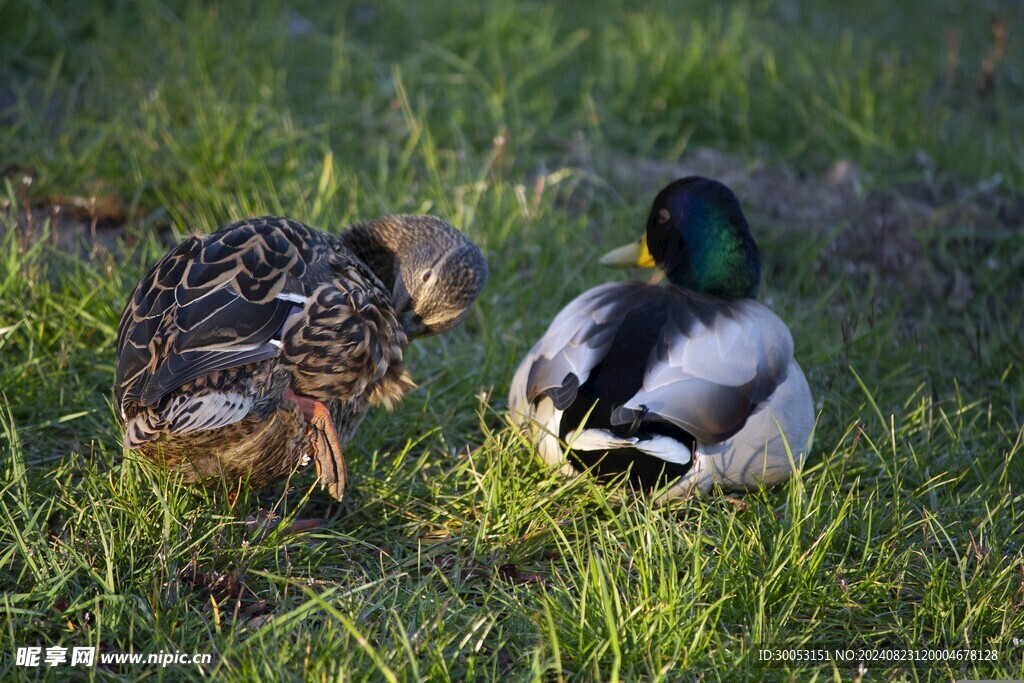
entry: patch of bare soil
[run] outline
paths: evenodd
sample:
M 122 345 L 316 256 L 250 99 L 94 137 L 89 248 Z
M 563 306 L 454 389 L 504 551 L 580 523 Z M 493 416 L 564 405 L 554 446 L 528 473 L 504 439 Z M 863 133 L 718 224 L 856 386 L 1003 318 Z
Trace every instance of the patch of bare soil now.
M 888 187 L 866 189 L 860 169 L 854 163 L 840 159 L 823 175 L 801 172 L 785 164 L 749 160 L 708 148 L 695 148 L 677 162 L 654 161 L 594 148 L 578 139 L 560 145 L 564 151 L 561 165 L 581 169 L 586 175 L 602 179 L 619 192 L 633 191 L 651 199 L 658 190 L 673 179 L 689 175 L 702 175 L 720 180 L 733 189 L 755 225 L 768 224 L 774 229 L 834 235 L 821 261 L 833 275 L 874 275 L 906 300 L 925 299 L 961 311 L 975 292 L 975 279 L 987 269 L 1006 267 L 1024 271 L 1024 261 L 1019 254 L 998 253 L 1009 237 L 1021 237 L 1024 223 L 1024 198 L 1005 191 L 998 177 L 973 184 L 951 178 L 936 179 L 934 164 L 925 154 L 918 154 L 908 175 L 914 179 Z M 583 193 L 601 189 L 581 187 Z
M 29 191 L 35 180 L 35 170 L 11 165 L 3 170 L 2 176 L 8 179 L 15 194 L 15 206 L 8 197 L 0 198 L 0 229 L 14 231 L 22 247 L 26 248 L 45 239 L 53 246 L 65 250 L 94 256 L 111 250 L 124 231 L 127 215 L 119 198 L 107 195 L 75 196 L 55 196 L 32 202 Z
M 45 240 L 50 246 L 85 259 L 110 261 L 123 253 L 126 238 L 129 242 L 140 225 L 155 223 L 150 219 L 145 219 L 136 211 L 129 210 L 121 198 L 108 192 L 87 190 L 79 195 L 53 195 L 32 199 L 30 190 L 35 178 L 34 169 L 12 166 L 0 171 L 0 177 L 6 177 L 14 189 L 15 201 L 13 207 L 10 198 L 0 198 L 0 234 L 14 230 L 22 250 Z M 169 245 L 173 242 L 168 225 L 161 223 L 154 226 L 160 239 Z
M 957 312 L 963 309 L 978 289 L 976 280 L 1000 269 L 1014 269 L 1024 276 L 1024 255 L 1004 245 L 1018 243 L 1024 229 L 1024 198 L 1002 189 L 999 177 L 973 183 L 936 175 L 933 161 L 919 153 L 907 175 L 914 179 L 891 186 L 866 188 L 860 168 L 846 160 L 837 160 L 825 174 L 803 173 L 786 164 L 747 160 L 709 148 L 694 148 L 677 162 L 644 159 L 590 146 L 579 137 L 571 141 L 552 141 L 562 151 L 555 167 L 579 169 L 587 180 L 577 186 L 568 202 L 577 209 L 586 212 L 590 197 L 609 191 L 651 198 L 667 181 L 688 175 L 701 175 L 718 179 L 733 188 L 755 225 L 783 231 L 810 232 L 834 236 L 821 258 L 822 268 L 831 276 L 877 277 L 885 288 L 907 300 L 934 303 Z M 111 260 L 122 253 L 124 241 L 143 220 L 115 196 L 101 193 L 49 197 L 29 203 L 28 190 L 33 180 L 32 170 L 11 167 L 2 172 L 22 195 L 14 212 L 9 206 L 0 207 L 0 230 L 14 228 L 25 246 L 45 238 L 57 247 L 85 258 Z M 172 240 L 167 224 L 154 227 L 169 246 Z

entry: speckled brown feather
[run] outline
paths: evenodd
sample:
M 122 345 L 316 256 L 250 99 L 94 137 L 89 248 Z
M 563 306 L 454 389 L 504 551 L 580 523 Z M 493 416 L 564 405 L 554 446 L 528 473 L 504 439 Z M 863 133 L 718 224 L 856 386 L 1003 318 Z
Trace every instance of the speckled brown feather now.
M 281 365 L 293 375 L 293 388 L 298 393 L 325 402 L 340 396 L 363 396 L 382 383 L 400 382 L 407 389 L 413 386 L 402 370 L 395 378 L 395 369 L 401 362 L 408 341 L 391 308 L 380 306 L 378 302 L 384 294 L 365 280 L 357 268 L 345 268 L 341 273 L 345 276 L 319 287 L 312 295 L 307 306 L 307 324 L 292 326 L 284 335 Z
M 191 236 L 158 261 L 140 282 L 122 314 L 118 338 L 117 397 L 120 404 L 134 400 L 150 407 L 171 391 L 196 378 L 222 368 L 234 367 L 276 356 L 278 348 L 269 342 L 293 309 L 293 302 L 281 297 L 305 297 L 309 286 L 330 276 L 328 261 L 333 246 L 329 237 L 297 222 L 269 217 L 237 222 L 206 236 Z
M 378 231 L 390 251 L 365 247 L 358 255 L 339 238 L 283 218 L 263 217 L 237 222 L 206 236 L 192 236 L 166 254 L 143 276 L 122 315 L 118 333 L 118 360 L 115 392 L 127 448 L 137 449 L 159 465 L 181 472 L 186 482 L 246 479 L 254 486 L 266 485 L 314 459 L 324 484 L 339 500 L 346 484 L 340 450 L 324 453 L 325 435 L 296 402 L 320 401 L 326 407 L 341 445 L 350 438 L 372 402 L 390 407 L 413 386 L 401 363 L 408 341 L 391 300 L 401 247 L 422 255 L 449 239 L 456 249 L 472 248 L 480 273 L 470 292 L 454 287 L 445 320 L 457 321 L 482 287 L 487 268 L 477 248 L 447 224 L 431 217 L 399 216 L 357 226 L 362 233 Z M 394 239 L 391 233 L 407 229 L 413 233 Z M 324 470 L 340 472 L 331 479 Z M 445 260 L 434 255 L 433 265 Z
M 282 397 L 289 377 L 270 363 L 255 363 L 237 368 L 222 370 L 187 383 L 152 408 L 130 402 L 125 410 L 126 445 L 139 451 L 155 463 L 172 471 L 180 471 L 185 483 L 218 482 L 222 475 L 226 480 L 248 479 L 250 486 L 261 487 L 288 474 L 310 457 L 313 436 L 309 431 L 304 416 Z M 180 432 L 164 416 L 169 405 L 179 397 L 196 400 L 228 390 L 254 398 L 253 405 L 242 419 L 217 429 Z

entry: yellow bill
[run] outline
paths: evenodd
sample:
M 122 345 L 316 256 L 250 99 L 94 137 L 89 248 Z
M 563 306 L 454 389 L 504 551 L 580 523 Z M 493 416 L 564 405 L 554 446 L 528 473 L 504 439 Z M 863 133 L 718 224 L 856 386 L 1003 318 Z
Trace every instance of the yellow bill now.
M 638 242 L 629 244 L 613 250 L 602 256 L 599 262 L 603 265 L 617 267 L 628 267 L 632 266 L 643 267 L 655 267 L 655 261 L 648 249 L 645 236 Z

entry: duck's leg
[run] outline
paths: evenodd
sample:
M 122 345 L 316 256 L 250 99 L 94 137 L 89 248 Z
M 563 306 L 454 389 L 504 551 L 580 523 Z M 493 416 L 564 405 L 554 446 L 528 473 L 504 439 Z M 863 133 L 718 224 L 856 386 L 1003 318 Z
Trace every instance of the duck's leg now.
M 296 394 L 288 389 L 285 397 L 292 399 L 314 429 L 313 445 L 314 449 L 314 461 L 321 485 L 335 500 L 341 501 L 347 486 L 347 472 L 343 454 L 330 412 L 322 402 L 314 399 Z
M 344 494 L 347 482 L 346 467 L 339 440 L 329 411 L 323 403 L 314 399 L 296 394 L 289 388 L 284 393 L 285 399 L 294 401 L 313 431 L 312 437 L 313 457 L 321 484 L 333 498 L 340 501 Z M 245 523 L 259 539 L 266 535 L 280 523 L 280 518 L 273 513 L 261 513 L 257 516 L 246 518 Z M 321 527 L 327 523 L 325 518 L 301 518 L 293 521 L 283 533 L 289 535 Z

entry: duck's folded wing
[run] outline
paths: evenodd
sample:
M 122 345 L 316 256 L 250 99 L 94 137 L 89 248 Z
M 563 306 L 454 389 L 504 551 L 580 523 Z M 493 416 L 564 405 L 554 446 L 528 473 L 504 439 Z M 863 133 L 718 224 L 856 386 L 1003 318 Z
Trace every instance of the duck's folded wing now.
M 121 406 L 131 400 L 150 407 L 181 385 L 209 373 L 274 357 L 279 353 L 281 329 L 290 315 L 303 306 L 307 295 L 302 280 L 313 252 L 308 241 L 313 232 L 304 226 L 272 217 L 239 222 L 204 237 L 190 237 L 158 261 L 140 282 L 123 312 L 119 326 L 116 389 Z
M 674 298 L 670 301 L 667 319 L 658 343 L 650 353 L 641 390 L 611 414 L 613 424 L 626 425 L 643 415 L 645 420 L 659 420 L 676 425 L 702 441 L 712 443 L 727 438 L 741 429 L 750 415 L 785 380 L 793 354 L 792 338 L 785 324 L 767 308 L 751 300 L 724 302 L 688 295 Z
M 525 413 L 523 402 L 532 403 L 541 395 L 549 396 L 557 408 L 562 411 L 572 404 L 580 386 L 586 382 L 592 370 L 606 355 L 623 320 L 628 312 L 648 301 L 644 288 L 633 283 L 609 283 L 589 290 L 565 306 L 552 322 L 544 336 L 538 341 L 522 362 L 513 380 L 509 405 L 518 413 Z

